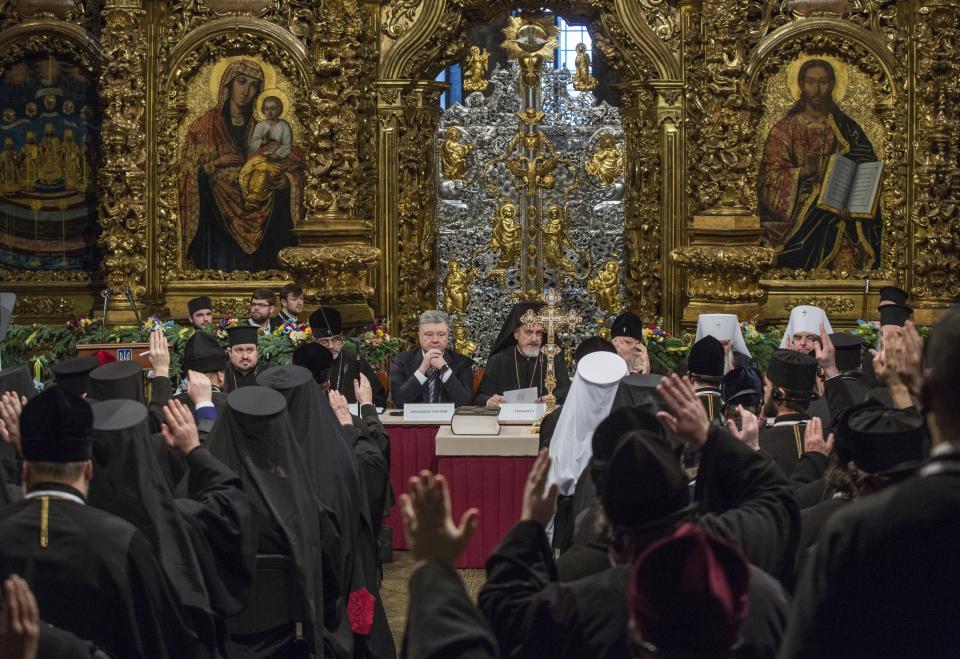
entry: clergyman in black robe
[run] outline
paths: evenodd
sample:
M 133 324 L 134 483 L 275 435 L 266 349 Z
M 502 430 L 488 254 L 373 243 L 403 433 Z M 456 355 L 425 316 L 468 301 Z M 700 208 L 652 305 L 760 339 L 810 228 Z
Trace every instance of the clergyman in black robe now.
M 189 468 L 188 498 L 175 499 L 156 456 L 163 449 L 160 436 L 149 434 L 146 408 L 134 401 L 112 400 L 94 403 L 94 475 L 89 494 L 90 504 L 125 519 L 139 528 L 146 536 L 190 615 L 198 634 L 225 652 L 226 630 L 222 620 L 245 609 L 254 576 L 256 530 L 252 506 L 240 488 L 239 478 L 204 448 L 198 445 L 184 457 Z
M 315 341 L 331 351 L 334 360 L 329 369 L 330 387 L 344 396 L 350 404 L 356 402 L 354 383 L 362 372 L 367 377 L 372 387 L 375 407 L 385 408 L 387 404 L 387 394 L 382 384 L 370 364 L 353 350 L 343 347 L 342 322 L 340 313 L 333 307 L 321 306 L 309 317 L 309 324 Z
M 519 319 L 529 310 L 538 311 L 542 306 L 538 303 L 517 303 L 511 310 L 491 350 L 491 354 L 484 367 L 484 374 L 474 398 L 475 405 L 491 405 L 502 398 L 504 392 L 520 389 L 536 388 L 538 398 L 547 394 L 545 382 L 548 361 L 542 351 L 545 335 L 538 325 L 528 329 Z M 554 392 L 558 403 L 562 403 L 570 386 L 570 382 L 564 358 L 557 356 L 554 362 L 556 385 Z M 521 338 L 523 345 L 517 343 Z
M 260 356 L 258 346 L 258 338 L 259 328 L 248 325 L 244 325 L 227 329 L 230 358 L 224 374 L 224 384 L 222 391 L 227 394 L 241 387 L 252 386 L 257 383 L 257 376 L 270 366 Z
M 20 420 L 27 498 L 0 511 L 0 581 L 15 572 L 26 579 L 34 592 L 44 621 L 92 642 L 117 657 L 149 657 L 174 658 L 211 656 L 182 615 L 183 605 L 143 533 L 123 519 L 86 504 L 87 481 L 92 474 L 91 453 L 92 413 L 87 402 L 55 386 L 44 391 L 25 408 Z
M 266 387 L 252 386 L 236 390 L 228 396 L 226 409 L 208 438 L 207 445 L 211 452 L 239 475 L 243 489 L 255 507 L 259 522 L 258 555 L 270 554 L 289 557 L 295 567 L 297 593 L 272 593 L 273 598 L 298 597 L 302 604 L 304 633 L 309 652 L 318 656 L 339 656 L 330 637 L 336 630 L 336 600 L 341 596 L 335 578 L 330 582 L 325 572 L 335 575 L 339 559 L 330 555 L 326 550 L 339 548 L 339 539 L 329 537 L 336 531 L 324 527 L 320 505 L 314 492 L 302 453 L 299 449 L 283 395 Z M 229 621 L 231 640 L 241 653 L 259 657 L 286 656 L 298 646 L 294 620 L 288 620 L 270 629 L 252 629 Z
M 306 471 L 310 476 L 320 503 L 331 511 L 339 528 L 340 546 L 339 582 L 341 593 L 355 593 L 364 587 L 376 600 L 373 627 L 369 635 L 358 635 L 351 640 L 359 646 L 353 656 L 388 657 L 396 654 L 379 591 L 379 558 L 375 528 L 384 502 L 379 498 L 371 502 L 361 466 L 339 421 L 332 410 L 326 394 L 308 369 L 294 365 L 271 368 L 259 377 L 256 384 L 272 388 L 284 395 Z M 351 635 L 346 611 L 340 611 L 341 619 L 338 629 L 347 636 Z M 316 344 L 308 344 L 305 348 L 323 348 Z M 378 513 L 375 519 L 370 516 L 373 510 Z

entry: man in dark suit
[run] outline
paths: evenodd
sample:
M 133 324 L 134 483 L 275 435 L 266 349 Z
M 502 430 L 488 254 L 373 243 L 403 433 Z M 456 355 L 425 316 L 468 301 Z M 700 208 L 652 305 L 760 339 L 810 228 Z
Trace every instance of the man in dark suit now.
M 457 406 L 468 404 L 472 397 L 472 362 L 468 357 L 455 353 L 449 346 L 450 328 L 447 313 L 435 310 L 429 310 L 422 313 L 419 320 L 418 347 L 397 355 L 391 364 L 390 387 L 394 403 L 401 406 L 407 403 L 452 402 Z

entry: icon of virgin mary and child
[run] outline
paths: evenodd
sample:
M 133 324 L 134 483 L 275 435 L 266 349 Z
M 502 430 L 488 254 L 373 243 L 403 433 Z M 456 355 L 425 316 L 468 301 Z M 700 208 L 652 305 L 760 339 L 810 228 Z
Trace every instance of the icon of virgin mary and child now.
M 237 59 L 229 64 L 220 76 L 217 104 L 196 118 L 189 127 L 184 144 L 179 181 L 179 203 L 183 228 L 183 254 L 196 268 L 226 271 L 243 270 L 255 271 L 279 267 L 277 257 L 279 250 L 297 243 L 293 228 L 295 219 L 302 217 L 304 153 L 293 142 L 293 129 L 284 118 L 290 108 L 285 94 L 277 89 L 264 89 L 265 74 L 261 64 L 249 59 Z

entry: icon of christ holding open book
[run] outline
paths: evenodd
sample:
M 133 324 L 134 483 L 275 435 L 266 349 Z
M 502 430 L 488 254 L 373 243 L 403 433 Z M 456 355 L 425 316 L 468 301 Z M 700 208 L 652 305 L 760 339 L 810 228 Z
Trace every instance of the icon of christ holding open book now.
M 758 191 L 758 211 L 765 234 L 771 245 L 779 249 L 775 266 L 782 268 L 851 270 L 879 268 L 882 224 L 878 200 L 882 167 L 864 130 L 835 103 L 834 95 L 837 79 L 833 65 L 822 59 L 808 59 L 800 66 L 797 78 L 799 97 L 795 105 L 769 131 L 759 172 Z

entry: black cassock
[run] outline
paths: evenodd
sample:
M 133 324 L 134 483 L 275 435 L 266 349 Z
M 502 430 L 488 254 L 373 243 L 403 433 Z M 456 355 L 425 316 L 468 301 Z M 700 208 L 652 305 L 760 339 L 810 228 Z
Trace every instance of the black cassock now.
M 259 361 L 254 367 L 245 372 L 236 369 L 232 363 L 228 363 L 224 375 L 224 386 L 222 391 L 227 394 L 239 388 L 257 384 L 257 379 L 258 375 L 271 367 L 262 361 Z
M 804 454 L 804 437 L 806 424 L 810 417 L 805 414 L 795 413 L 777 416 L 773 427 L 761 429 L 759 436 L 759 448 L 774 460 L 785 474 L 790 478 Z
M 304 633 L 310 652 L 316 656 L 339 656 L 335 649 L 337 601 L 342 595 L 334 578 L 340 560 L 336 553 L 339 549 L 339 540 L 316 496 L 282 395 L 265 386 L 242 387 L 230 394 L 224 412 L 208 438 L 207 445 L 213 455 L 239 474 L 243 490 L 253 503 L 258 519 L 257 553 L 289 556 L 296 568 L 296 579 L 304 615 Z M 292 621 L 270 630 L 247 629 L 235 622 L 230 622 L 231 640 L 240 656 L 268 657 L 287 656 L 296 651 L 295 629 Z
M 409 586 L 409 610 L 403 648 L 401 655 L 404 659 L 495 659 L 499 657 L 497 641 L 480 612 L 470 600 L 458 575 L 450 564 L 440 560 L 428 560 L 421 564 L 411 576 Z
M 330 387 L 343 395 L 349 403 L 356 403 L 356 398 L 354 388 L 354 380 L 358 379 L 358 373 L 362 372 L 370 382 L 373 394 L 374 404 L 378 407 L 384 408 L 387 404 L 387 396 L 382 384 L 370 365 L 353 351 L 343 347 L 331 364 L 329 371 L 329 377 Z
M 546 358 L 542 353 L 536 357 L 529 358 L 520 353 L 515 344 L 491 355 L 485 364 L 483 376 L 473 403 L 483 406 L 492 395 L 501 395 L 506 391 L 537 387 L 538 396 L 545 395 Z M 557 382 L 554 392 L 558 403 L 562 403 L 570 386 L 570 382 L 564 359 L 558 356 L 555 360 L 555 374 Z
M 788 659 L 812 657 L 836 658 L 865 657 L 887 658 L 920 657 L 927 659 L 957 656 L 960 645 L 960 566 L 956 551 L 960 538 L 960 453 L 954 445 L 939 446 L 919 475 L 904 482 L 853 501 L 831 515 L 819 537 L 813 559 L 805 566 L 797 589 L 790 624 L 780 657 Z
M 125 658 L 156 657 L 176 659 L 209 656 L 182 614 L 182 604 L 143 534 L 125 520 L 90 506 L 56 496 L 29 498 L 0 511 L 0 579 L 15 573 L 25 577 L 35 595 L 44 621 L 92 642 L 116 656 Z M 44 499 L 48 508 L 47 547 L 41 547 L 41 519 Z M 79 497 L 77 491 L 55 484 L 38 484 L 34 490 L 60 490 Z
M 345 609 L 337 611 L 338 621 L 336 639 L 343 649 L 349 650 L 356 644 L 355 657 L 394 657 L 396 652 L 379 592 L 379 556 L 376 533 L 383 508 L 383 479 L 389 477 L 389 465 L 367 435 L 357 429 L 343 428 L 329 404 L 326 394 L 307 369 L 296 366 L 281 366 L 266 371 L 258 380 L 258 385 L 271 387 L 284 395 L 301 454 L 321 504 L 331 511 L 339 528 L 340 550 L 337 576 L 341 593 L 348 594 L 364 588 L 377 599 L 373 627 L 369 636 L 357 636 L 353 638 Z M 368 477 L 375 482 L 368 485 L 363 468 L 371 462 L 376 464 L 374 475 Z M 356 444 L 373 455 L 363 463 L 356 454 Z
M 239 477 L 201 446 L 184 458 L 189 473 L 186 484 L 187 497 L 175 499 L 163 468 L 163 454 L 167 452 L 160 437 L 149 433 L 146 410 L 135 402 L 114 400 L 94 404 L 95 427 L 93 448 L 94 475 L 89 494 L 89 504 L 125 519 L 144 533 L 183 603 L 199 636 L 213 648 L 226 654 L 226 632 L 223 619 L 245 609 L 254 576 L 256 529 L 252 506 L 240 487 Z M 103 429 L 111 424 L 115 429 Z

